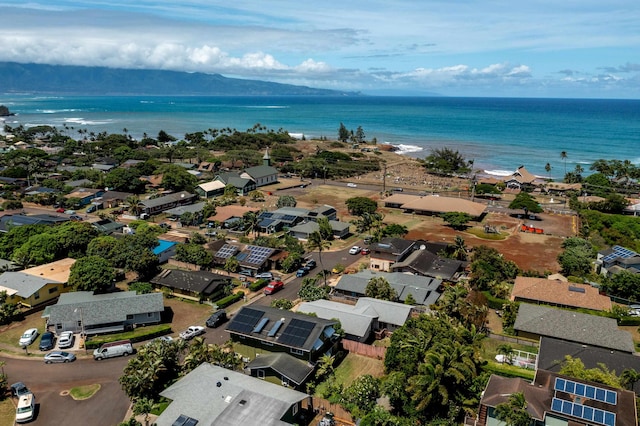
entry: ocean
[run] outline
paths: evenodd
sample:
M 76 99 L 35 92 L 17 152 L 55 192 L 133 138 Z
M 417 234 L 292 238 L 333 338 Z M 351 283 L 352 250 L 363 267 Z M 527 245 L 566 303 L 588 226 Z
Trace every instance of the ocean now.
M 369 142 L 375 137 L 378 143 L 393 144 L 402 154 L 423 159 L 433 149 L 448 147 L 459 151 L 465 159 L 474 161 L 474 168 L 489 174 L 502 175 L 509 174 L 522 164 L 535 175 L 560 179 L 579 164 L 588 175 L 590 166 L 596 159 L 618 159 L 640 164 L 640 100 L 554 99 L 411 97 L 189 97 L 145 96 L 77 97 L 56 96 L 0 95 L 0 105 L 6 105 L 16 116 L 0 118 L 9 126 L 53 125 L 75 138 L 81 138 L 78 129 L 90 132 L 127 133 L 140 140 L 144 134 L 155 137 L 161 129 L 179 139 L 188 133 L 211 129 L 230 128 L 244 131 L 259 123 L 269 129 L 287 131 L 295 137 L 336 139 L 341 122 L 351 131 L 362 127 Z M 547 163 L 551 166 L 551 173 L 544 171 Z M 564 150 L 566 158 L 560 158 Z

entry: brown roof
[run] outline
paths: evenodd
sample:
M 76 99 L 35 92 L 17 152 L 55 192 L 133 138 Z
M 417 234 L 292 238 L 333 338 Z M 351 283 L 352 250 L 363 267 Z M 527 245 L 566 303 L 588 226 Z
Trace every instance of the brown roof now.
M 558 280 L 550 280 L 545 278 L 525 277 L 518 276 L 515 281 L 511 296 L 511 301 L 524 301 L 535 302 L 570 307 L 591 309 L 600 311 L 611 310 L 611 301 L 609 297 L 600 294 L 596 288 L 585 284 L 569 283 Z
M 418 196 L 407 194 L 400 194 L 396 193 L 388 197 L 383 200 L 386 205 L 386 203 L 393 204 L 404 204 L 413 201 Z
M 519 378 L 508 378 L 495 375 L 491 375 L 484 392 L 480 404 L 491 407 L 495 407 L 501 403 L 508 402 L 509 395 L 520 392 L 523 394 L 527 403 L 526 411 L 536 420 L 543 420 L 548 407 L 551 407 L 551 396 L 548 389 L 544 388 L 539 388 L 523 379 Z
M 68 281 L 70 273 L 70 269 L 76 261 L 76 259 L 70 258 L 65 258 L 57 261 L 23 270 L 22 272 L 30 275 L 44 278 L 63 283 L 69 282 Z
M 260 208 L 244 206 L 236 205 L 230 205 L 226 206 L 221 206 L 216 208 L 216 215 L 212 216 L 207 219 L 209 221 L 214 221 L 223 222 L 233 217 L 242 217 L 245 213 L 250 212 L 256 212 L 260 211 Z
M 487 205 L 460 198 L 445 197 L 433 195 L 428 196 L 411 196 L 413 199 L 402 204 L 401 208 L 407 210 L 441 213 L 454 212 L 463 212 L 475 217 L 481 216 L 485 212 Z
M 525 167 L 524 166 L 520 166 L 511 176 L 510 178 L 506 179 L 508 181 L 513 179 L 521 183 L 531 183 L 536 180 L 536 176 L 527 171 Z
M 583 184 L 579 183 L 575 183 L 555 182 L 549 182 L 547 185 L 547 189 L 559 191 L 572 190 L 581 190 Z

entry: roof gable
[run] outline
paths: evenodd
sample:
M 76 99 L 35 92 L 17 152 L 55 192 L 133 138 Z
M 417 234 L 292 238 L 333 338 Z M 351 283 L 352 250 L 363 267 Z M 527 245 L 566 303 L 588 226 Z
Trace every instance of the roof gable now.
M 527 277 L 517 276 L 515 281 L 511 296 L 511 300 L 525 300 L 534 301 L 568 307 L 583 308 L 602 311 L 611 309 L 611 301 L 609 297 L 599 293 L 598 289 L 587 284 L 570 283 L 558 280 L 550 280 L 545 278 Z

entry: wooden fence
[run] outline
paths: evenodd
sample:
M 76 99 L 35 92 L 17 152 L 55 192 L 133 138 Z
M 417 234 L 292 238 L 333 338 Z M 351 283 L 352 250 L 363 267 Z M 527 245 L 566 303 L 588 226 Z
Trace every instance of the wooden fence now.
M 355 426 L 355 422 L 351 414 L 340 405 L 331 403 L 325 399 L 314 396 L 311 398 L 312 407 L 304 407 L 304 400 L 302 409 L 307 409 L 312 408 L 315 413 L 317 413 L 317 418 L 322 418 L 325 413 L 329 412 L 333 414 L 333 418 L 337 426 Z
M 384 359 L 386 352 L 387 347 L 381 347 L 369 345 L 354 341 L 350 340 L 342 339 L 342 345 L 344 349 L 352 353 L 354 353 L 372 358 L 380 359 Z

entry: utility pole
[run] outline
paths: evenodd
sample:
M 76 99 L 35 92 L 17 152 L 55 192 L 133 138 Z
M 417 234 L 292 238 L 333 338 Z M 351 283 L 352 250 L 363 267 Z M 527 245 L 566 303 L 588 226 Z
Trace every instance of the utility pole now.
M 387 165 L 385 161 L 383 164 L 383 193 L 387 192 L 386 191 L 386 181 Z

